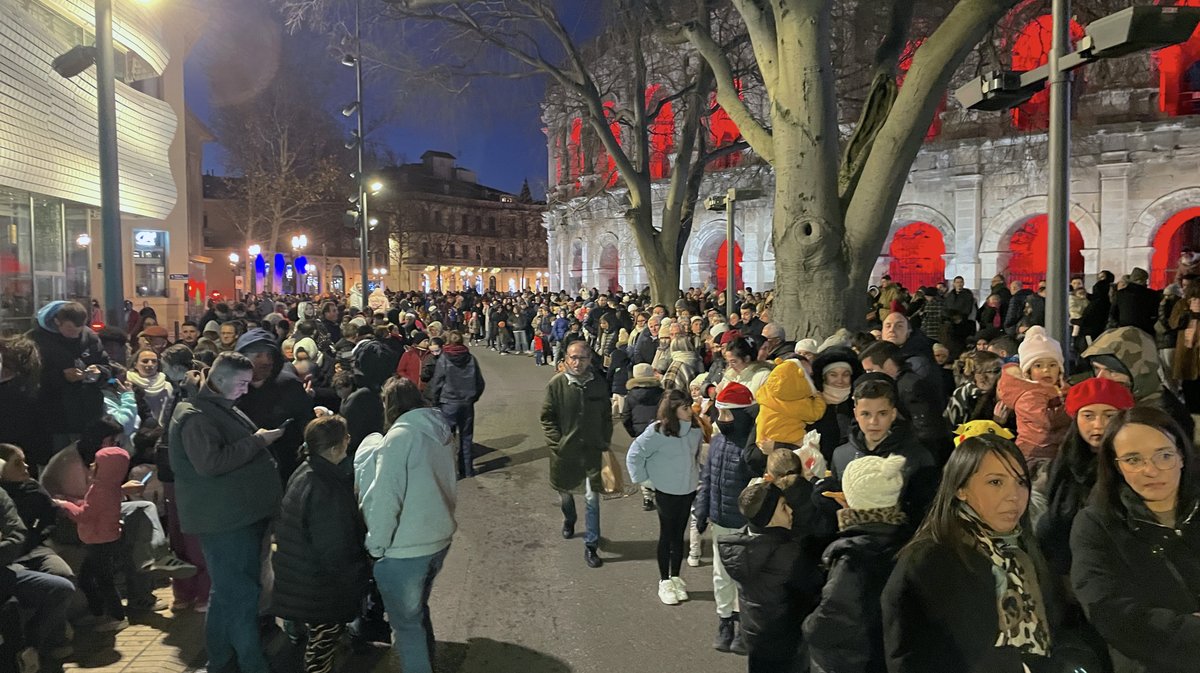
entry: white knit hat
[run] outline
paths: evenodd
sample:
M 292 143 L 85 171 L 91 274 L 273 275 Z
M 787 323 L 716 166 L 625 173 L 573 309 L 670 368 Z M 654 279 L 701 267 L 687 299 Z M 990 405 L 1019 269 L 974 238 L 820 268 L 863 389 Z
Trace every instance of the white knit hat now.
M 801 340 L 797 343 L 794 349 L 795 354 L 799 354 L 803 352 L 808 353 L 818 353 L 818 342 L 814 339 L 809 338 Z
M 730 330 L 729 324 L 721 322 L 714 325 L 710 328 L 709 332 L 713 339 L 719 339 L 721 335 Z
M 1064 363 L 1064 359 L 1060 343 L 1047 335 L 1044 328 L 1040 326 L 1033 326 L 1025 333 L 1025 337 L 1018 348 L 1019 361 L 1022 372 L 1027 372 L 1037 360 L 1049 358 L 1057 362 L 1061 369 Z
M 849 508 L 857 510 L 889 508 L 897 505 L 904 483 L 903 470 L 906 460 L 902 455 L 892 455 L 885 458 L 876 456 L 865 456 L 852 460 L 845 469 L 842 479 L 842 488 Z

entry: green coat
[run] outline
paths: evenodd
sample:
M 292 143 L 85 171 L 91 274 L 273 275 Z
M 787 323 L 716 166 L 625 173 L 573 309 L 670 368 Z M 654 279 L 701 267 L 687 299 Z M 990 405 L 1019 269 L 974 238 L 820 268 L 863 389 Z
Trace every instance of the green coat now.
M 613 431 L 611 400 L 607 384 L 604 379 L 593 372 L 589 381 L 581 386 L 572 383 L 565 373 L 556 374 L 548 384 L 541 414 L 541 422 L 551 452 L 550 467 L 550 481 L 555 490 L 572 492 L 582 490 L 585 478 L 591 477 L 593 490 L 600 491 L 599 477 L 603 454 L 609 447 Z

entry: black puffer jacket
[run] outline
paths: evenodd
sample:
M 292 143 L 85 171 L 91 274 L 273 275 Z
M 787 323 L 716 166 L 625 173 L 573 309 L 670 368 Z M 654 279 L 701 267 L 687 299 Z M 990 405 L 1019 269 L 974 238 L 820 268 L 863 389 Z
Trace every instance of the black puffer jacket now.
M 627 387 L 633 365 L 627 351 L 623 348 L 617 348 L 611 353 L 610 364 L 607 374 L 611 392 L 618 395 L 625 395 L 628 391 Z
M 59 509 L 54 503 L 48 492 L 33 478 L 22 482 L 2 481 L 0 485 L 12 500 L 26 528 L 26 533 L 21 558 L 28 557 L 49 538 L 57 521 Z
M 700 487 L 696 495 L 694 510 L 695 517 L 702 532 L 709 521 L 726 528 L 740 528 L 746 524 L 746 519 L 738 509 L 738 497 L 755 476 L 742 459 L 742 447 L 721 432 L 712 436 L 707 460 L 700 472 Z M 748 422 L 752 424 L 753 420 L 746 414 Z
M 53 317 L 57 311 L 52 311 L 45 315 L 41 311 L 38 318 L 40 326 L 28 332 L 26 336 L 35 342 L 42 360 L 41 384 L 39 388 L 39 407 L 45 419 L 55 419 L 45 424 L 47 431 L 55 433 L 80 433 L 91 423 L 102 417 L 105 413 L 101 386 L 111 375 L 109 359 L 97 335 L 85 326 L 78 338 L 70 339 L 53 330 Z M 99 366 L 101 373 L 95 382 L 67 382 L 62 371 L 78 366 L 85 368 L 91 365 Z M 29 456 L 37 465 L 43 456 Z
M 1181 501 L 1193 503 L 1184 507 L 1174 529 L 1160 525 L 1128 487 L 1122 495 L 1122 511 L 1099 505 L 1090 505 L 1077 516 L 1071 536 L 1072 561 L 1071 578 L 1075 594 L 1091 622 L 1110 646 L 1115 673 L 1190 673 L 1196 671 L 1200 656 L 1200 573 L 1200 498 L 1181 495 Z
M 349 451 L 352 456 L 364 438 L 370 434 L 384 432 L 384 413 L 380 395 L 382 386 L 396 371 L 399 359 L 395 351 L 382 343 L 372 340 L 357 349 L 355 355 L 356 364 L 354 376 L 357 389 L 348 396 L 342 406 L 341 413 L 346 420 L 350 437 Z
M 277 548 L 272 558 L 275 581 L 270 612 L 282 618 L 311 623 L 348 622 L 358 615 L 362 597 L 366 591 L 371 566 L 363 545 L 366 532 L 353 490 L 353 477 L 348 459 L 335 466 L 319 456 L 311 456 L 295 472 L 289 482 L 275 530 Z
M 655 419 L 658 407 L 664 392 L 663 388 L 657 379 L 653 377 L 635 378 L 628 379 L 624 411 L 622 415 L 623 425 L 631 437 L 638 438 Z
M 818 432 L 821 438 L 820 449 L 827 462 L 831 462 L 835 449 L 848 441 L 850 432 L 855 424 L 853 414 L 853 401 L 851 397 L 840 403 L 832 405 L 827 401 L 825 414 L 809 428 Z M 823 371 L 828 365 L 842 361 L 851 367 L 851 390 L 864 371 L 857 356 L 851 349 L 834 347 L 822 352 L 813 360 L 813 380 L 818 391 L 824 391 Z
M 827 549 L 822 560 L 829 572 L 819 606 L 804 621 L 804 634 L 815 670 L 824 673 L 887 673 L 886 660 L 883 644 L 883 627 L 880 597 L 895 565 L 895 557 L 910 536 L 912 530 L 906 525 L 878 522 L 848 526 Z
M 888 436 L 871 452 L 866 449 L 866 440 L 861 430 L 856 426 L 852 429 L 850 439 L 846 444 L 835 450 L 833 460 L 828 464 L 834 479 L 840 480 L 850 462 L 856 458 L 871 455 L 885 458 L 892 455 L 900 455 L 906 459 L 903 471 L 904 483 L 900 503 L 910 521 L 922 521 L 932 503 L 940 480 L 940 471 L 927 450 L 913 436 L 907 423 L 897 421 Z

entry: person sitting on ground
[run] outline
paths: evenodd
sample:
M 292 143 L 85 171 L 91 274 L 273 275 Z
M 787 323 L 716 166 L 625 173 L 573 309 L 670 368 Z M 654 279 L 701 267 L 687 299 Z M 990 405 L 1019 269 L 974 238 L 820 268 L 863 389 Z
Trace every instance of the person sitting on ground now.
M 847 506 L 837 512 L 839 537 L 827 547 L 821 559 L 828 571 L 819 606 L 804 621 L 804 635 L 809 653 L 819 670 L 828 672 L 859 671 L 866 673 L 887 673 L 883 639 L 883 622 L 880 599 L 884 588 L 894 568 L 897 554 L 911 536 L 912 527 L 898 503 L 904 483 L 904 456 L 892 455 L 887 457 L 867 456 L 854 460 L 847 466 L 842 485 Z
M 1000 402 L 1015 413 L 1017 425 L 1017 444 L 1031 463 L 1046 463 L 1054 458 L 1070 426 L 1070 417 L 1065 413 L 1064 404 L 1067 386 L 1064 375 L 1064 360 L 1060 344 L 1046 334 L 1044 328 L 1037 325 L 1028 331 L 1019 348 L 1019 365 L 1006 365 L 997 385 L 997 396 Z
M 74 582 L 77 575 L 48 543 L 55 527 L 59 511 L 49 493 L 30 475 L 24 452 L 21 448 L 11 444 L 0 444 L 0 487 L 10 496 L 26 528 L 26 535 L 20 556 L 16 559 L 16 563 L 30 570 L 46 573 Z

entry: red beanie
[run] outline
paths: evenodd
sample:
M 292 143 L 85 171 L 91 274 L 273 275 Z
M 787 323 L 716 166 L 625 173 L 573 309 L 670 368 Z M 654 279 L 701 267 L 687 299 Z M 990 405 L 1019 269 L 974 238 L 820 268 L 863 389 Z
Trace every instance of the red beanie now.
M 735 329 L 731 329 L 721 334 L 720 345 L 725 345 L 733 341 L 741 336 L 739 331 Z
M 730 382 L 723 388 L 719 392 L 716 399 L 716 406 L 721 409 L 729 409 L 750 407 L 754 402 L 754 398 L 750 390 L 746 386 L 736 382 Z
M 1065 406 L 1067 413 L 1072 417 L 1076 416 L 1081 408 L 1087 406 L 1095 404 L 1105 404 L 1120 410 L 1131 409 L 1136 403 L 1130 390 L 1124 385 L 1110 379 L 1102 378 L 1089 378 L 1071 387 L 1066 397 Z

